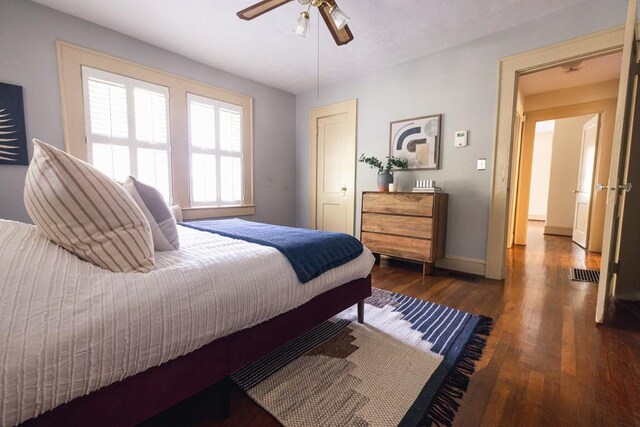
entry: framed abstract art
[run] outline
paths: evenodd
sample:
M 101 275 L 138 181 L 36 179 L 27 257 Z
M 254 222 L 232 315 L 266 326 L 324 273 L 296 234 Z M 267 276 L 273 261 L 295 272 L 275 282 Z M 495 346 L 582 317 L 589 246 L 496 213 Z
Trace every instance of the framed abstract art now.
M 433 115 L 391 122 L 390 127 L 390 156 L 406 158 L 409 164 L 408 169 L 439 169 L 441 130 L 442 114 Z
M 4 83 L 0 83 L 0 164 L 23 165 L 28 165 L 28 157 L 24 114 L 23 95 L 22 87 Z

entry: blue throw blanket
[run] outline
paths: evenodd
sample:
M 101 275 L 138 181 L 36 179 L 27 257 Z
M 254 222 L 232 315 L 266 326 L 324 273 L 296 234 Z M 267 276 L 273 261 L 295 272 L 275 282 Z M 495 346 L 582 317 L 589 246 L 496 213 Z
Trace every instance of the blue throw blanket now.
M 344 264 L 358 257 L 363 251 L 363 246 L 358 240 L 347 234 L 264 224 L 237 219 L 228 219 L 224 220 L 212 220 L 196 221 L 180 224 L 187 227 L 253 243 L 276 248 L 288 258 L 300 282 L 305 283 L 315 278 L 329 270 Z

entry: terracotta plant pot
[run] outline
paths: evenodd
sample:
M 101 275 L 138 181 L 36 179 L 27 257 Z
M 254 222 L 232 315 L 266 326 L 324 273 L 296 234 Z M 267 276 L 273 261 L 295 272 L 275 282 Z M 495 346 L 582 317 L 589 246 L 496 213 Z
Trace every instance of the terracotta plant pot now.
M 382 192 L 387 192 L 389 189 L 389 184 L 394 182 L 394 178 L 392 173 L 385 171 L 382 172 L 377 175 L 377 182 L 378 190 Z

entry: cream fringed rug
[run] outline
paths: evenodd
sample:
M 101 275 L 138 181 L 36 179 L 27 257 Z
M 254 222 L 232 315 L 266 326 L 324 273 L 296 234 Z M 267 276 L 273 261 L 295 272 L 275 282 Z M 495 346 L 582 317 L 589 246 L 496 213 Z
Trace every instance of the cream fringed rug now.
M 463 393 L 474 370 L 474 361 L 479 360 L 492 324 L 492 320 L 403 295 L 373 288 L 373 296 L 366 300 L 364 324 L 358 324 L 355 307 L 347 310 L 283 347 L 233 375 L 232 379 L 255 401 L 286 426 L 377 426 L 451 424 Z

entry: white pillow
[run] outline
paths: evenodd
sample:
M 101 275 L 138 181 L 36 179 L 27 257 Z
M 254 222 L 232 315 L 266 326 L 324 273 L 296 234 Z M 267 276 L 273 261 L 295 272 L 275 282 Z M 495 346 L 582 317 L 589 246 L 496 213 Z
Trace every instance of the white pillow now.
M 116 272 L 149 272 L 154 266 L 153 242 L 149 223 L 130 195 L 116 182 L 89 164 L 34 138 L 34 154 L 27 172 L 24 194 L 25 205 L 30 218 L 49 239 L 81 258 L 103 268 Z
M 156 251 L 169 251 L 179 249 L 179 239 L 176 222 L 171 209 L 167 204 L 159 191 L 155 188 L 139 181 L 134 176 L 129 176 L 123 185 L 126 190 L 133 198 L 149 222 L 153 239 L 154 247 Z

